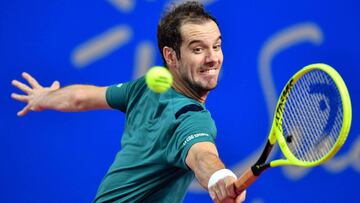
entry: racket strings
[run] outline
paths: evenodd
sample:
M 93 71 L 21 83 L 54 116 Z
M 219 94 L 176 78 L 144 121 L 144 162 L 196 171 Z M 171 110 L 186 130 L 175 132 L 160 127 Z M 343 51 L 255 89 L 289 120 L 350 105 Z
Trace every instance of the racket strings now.
M 282 124 L 284 136 L 291 136 L 291 138 L 287 144 L 290 150 L 296 158 L 302 161 L 311 162 L 319 160 L 330 152 L 337 140 L 341 129 L 343 111 L 341 103 L 341 97 L 333 80 L 326 72 L 319 70 L 312 70 L 305 74 L 295 83 L 288 96 L 285 105 Z
M 293 140 L 293 145 L 289 145 L 293 153 L 296 153 L 295 157 L 300 157 L 308 159 L 310 157 L 306 157 L 307 155 L 308 154 L 304 153 L 304 150 L 299 150 L 295 151 L 292 149 L 298 149 L 302 146 L 299 143 L 299 139 L 296 138 L 291 140 Z M 301 118 L 294 113 L 290 114 L 289 115 L 294 123 L 301 123 L 303 122 Z M 292 126 L 293 128 L 290 133 L 285 133 L 292 136 L 296 136 L 298 134 L 294 132 L 300 132 L 301 128 L 300 130 L 298 126 Z M 293 106 L 290 99 L 288 107 L 291 112 L 295 112 L 294 105 Z M 296 100 L 302 100 L 299 97 L 300 94 L 294 94 Z M 305 140 L 303 141 L 307 143 L 302 143 L 307 146 L 308 146 L 309 143 Z M 287 122 L 286 124 L 288 124 Z
M 297 126 L 292 126 L 293 128 L 292 132 L 293 136 L 298 136 L 294 139 L 295 145 L 296 146 L 291 148 L 294 149 L 306 149 L 304 150 L 298 150 L 296 151 L 292 150 L 293 152 L 298 153 L 298 157 L 299 156 L 304 160 L 310 160 L 313 158 L 311 157 L 316 157 L 316 155 L 313 151 L 309 151 L 311 147 L 312 149 L 314 142 L 315 144 L 314 137 L 307 137 L 309 139 L 305 139 L 303 138 L 307 138 L 299 135 L 305 134 L 310 135 L 317 135 L 320 133 L 315 131 L 318 128 L 302 128 L 304 129 L 299 128 L 299 125 L 295 125 Z M 296 113 L 298 114 L 292 114 L 293 118 L 297 124 L 306 123 L 306 122 L 313 123 L 313 118 L 315 117 L 311 117 L 311 112 L 315 112 L 308 100 L 303 100 L 303 99 L 299 97 L 305 94 L 305 93 L 303 88 L 300 88 L 301 94 L 296 95 L 296 100 L 292 100 L 295 101 L 303 101 L 300 107 L 303 111 L 303 116 L 298 116 L 302 114 Z M 296 105 L 289 105 L 289 109 L 290 108 L 293 113 L 296 109 L 295 110 Z M 311 119 L 307 122 L 306 119 Z M 310 107 L 311 108 L 306 108 L 306 107 Z M 306 106 L 301 106 L 304 105 Z M 298 133 L 301 132 L 303 133 Z
M 336 140 L 332 139 L 333 137 L 332 135 L 328 136 L 329 134 L 326 129 L 328 127 L 324 127 L 324 129 L 320 128 L 316 128 L 316 129 L 326 131 L 324 132 L 320 131 L 315 133 L 321 137 L 315 137 L 309 136 L 312 149 L 308 149 L 311 154 L 312 157 L 316 157 L 316 159 L 319 159 L 325 155 L 326 155 L 329 150 L 331 150 L 332 144 L 334 144 Z M 316 97 L 315 101 L 319 102 L 319 105 L 317 110 L 315 107 L 317 106 L 309 104 L 311 108 L 311 112 L 316 112 L 320 107 L 320 111 L 322 109 L 327 109 L 326 114 L 321 112 L 316 115 L 318 115 L 320 120 L 318 121 L 325 121 L 330 122 L 331 119 L 329 113 L 330 113 L 329 108 L 328 109 L 326 103 L 329 103 L 330 99 L 328 98 L 321 98 L 325 96 L 322 94 L 313 94 L 314 97 Z M 322 85 L 318 85 L 318 87 L 314 89 L 314 88 L 309 92 L 317 92 L 324 93 L 323 87 Z M 312 84 L 316 83 L 312 77 L 310 81 L 312 82 Z M 321 78 L 322 81 L 326 81 L 326 78 Z M 333 90 L 332 89 L 334 88 L 330 88 L 330 89 L 325 91 Z M 325 124 L 322 123 L 321 122 L 320 126 Z M 326 86 L 324 87 L 328 88 L 330 87 Z M 323 117 L 327 117 L 330 119 L 328 119 Z M 318 120 L 314 120 L 315 123 Z M 320 106 L 322 105 L 323 107 Z
M 314 140 L 308 139 L 298 139 L 303 137 L 299 137 L 300 132 L 307 134 L 315 134 L 312 130 L 311 128 L 306 128 L 302 129 L 297 125 L 293 125 L 291 130 L 290 135 L 295 136 L 293 140 L 294 144 L 292 145 L 289 144 L 291 150 L 297 157 L 301 157 L 303 159 L 308 160 L 312 157 L 309 156 L 314 156 L 314 154 L 307 153 L 310 146 L 313 141 Z M 301 105 L 309 106 L 309 102 L 307 100 L 303 100 L 303 102 L 298 105 L 293 104 L 294 101 L 302 101 L 302 100 L 301 96 L 304 95 L 304 88 L 302 87 L 298 90 L 302 93 L 300 94 L 291 94 L 294 98 L 290 100 L 288 100 L 287 107 L 288 108 L 290 112 L 296 112 L 296 113 L 293 113 L 289 114 L 291 120 L 296 124 L 305 123 L 304 119 L 307 117 L 310 118 L 308 113 L 312 111 L 312 109 L 308 109 Z M 304 116 L 299 116 L 298 112 L 295 111 L 298 109 L 296 108 L 303 109 L 303 112 Z M 306 150 L 300 150 L 294 151 L 294 149 L 301 149 L 299 148 L 303 148 Z M 297 89 L 299 84 L 298 83 L 296 87 Z M 287 122 L 287 127 L 289 123 Z M 302 143 L 302 145 L 299 144 Z
M 307 136 L 308 139 L 305 139 L 307 143 L 306 148 L 307 146 L 306 151 L 303 152 L 306 158 L 305 160 L 310 160 L 315 157 L 316 161 L 325 155 L 326 155 L 327 151 L 327 150 L 331 150 L 330 145 L 328 145 L 322 148 L 316 148 L 316 145 L 320 142 L 317 140 L 323 140 L 325 135 L 323 134 L 322 133 L 322 129 L 317 126 L 324 126 L 324 121 L 328 120 L 325 118 L 328 117 L 329 112 L 316 114 L 318 117 L 313 116 L 312 114 L 313 112 L 317 112 L 318 110 L 315 105 L 313 105 L 312 101 L 308 100 L 304 100 L 306 104 L 307 105 L 305 106 L 310 108 L 305 108 L 308 118 L 306 119 L 310 119 L 310 122 L 317 125 L 312 128 L 305 129 L 305 133 L 308 135 L 316 135 L 314 136 Z M 315 97 L 313 101 L 322 101 L 321 98 L 322 100 L 321 95 L 317 94 L 312 95 Z M 315 78 L 310 77 L 309 80 L 312 84 L 316 84 L 317 81 L 313 79 Z M 301 90 L 303 95 L 307 93 L 304 87 Z M 306 122 L 305 118 L 307 117 L 303 118 L 302 122 Z M 321 80 L 325 80 L 325 78 L 320 78 Z M 315 149 L 314 148 L 317 150 L 312 150 L 310 149 Z M 319 150 L 321 150 L 320 154 Z
M 330 151 L 332 147 L 335 143 L 341 129 L 342 122 L 342 109 L 338 108 L 341 107 L 342 108 L 341 103 L 341 99 L 340 92 L 339 94 L 336 86 L 330 77 L 324 72 L 323 71 L 322 78 L 320 78 L 324 81 L 328 80 L 327 84 L 331 83 L 331 88 L 330 88 L 325 91 L 332 91 L 328 94 L 332 95 L 331 98 L 327 97 L 326 100 L 328 104 L 331 102 L 335 102 L 337 106 L 333 105 L 329 107 L 328 107 L 325 101 L 321 100 L 321 94 L 314 94 L 314 96 L 316 96 L 319 101 L 324 101 L 319 103 L 319 108 L 327 108 L 328 110 L 327 115 L 328 117 L 327 118 L 325 114 L 319 114 L 319 116 L 321 116 L 322 121 L 327 121 L 326 124 L 323 134 L 323 136 L 319 139 L 321 140 L 314 140 L 318 144 L 322 144 L 326 146 L 322 147 L 317 147 L 318 150 L 325 150 L 320 154 L 326 154 L 328 151 L 324 149 L 329 149 Z M 338 123 L 336 123 L 331 125 L 334 130 L 333 132 L 337 132 L 335 133 L 330 133 L 329 128 L 328 130 L 326 126 L 330 125 L 331 120 L 336 118 L 334 117 L 338 117 L 341 118 L 341 120 L 335 120 L 333 121 Z M 335 107 L 339 109 L 335 110 L 337 115 L 329 115 L 330 113 L 330 109 Z M 314 83 L 312 84 L 316 84 L 318 81 L 314 80 L 310 81 Z M 318 90 L 313 92 L 322 92 L 322 89 Z M 329 77 L 324 78 L 325 75 Z M 316 112 L 316 109 L 313 110 Z

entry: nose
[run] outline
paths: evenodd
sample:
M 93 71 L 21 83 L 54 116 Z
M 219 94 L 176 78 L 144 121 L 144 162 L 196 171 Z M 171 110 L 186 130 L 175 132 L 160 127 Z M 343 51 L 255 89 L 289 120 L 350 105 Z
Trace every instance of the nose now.
M 212 67 L 218 62 L 219 58 L 218 53 L 213 50 L 209 50 L 206 56 L 205 60 L 205 64 L 210 67 Z

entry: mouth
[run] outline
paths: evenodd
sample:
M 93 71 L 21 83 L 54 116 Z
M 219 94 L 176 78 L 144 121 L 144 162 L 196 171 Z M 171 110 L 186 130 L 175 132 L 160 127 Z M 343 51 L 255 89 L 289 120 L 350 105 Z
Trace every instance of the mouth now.
M 200 72 L 202 74 L 213 74 L 217 73 L 218 68 L 207 68 L 205 69 L 201 69 Z

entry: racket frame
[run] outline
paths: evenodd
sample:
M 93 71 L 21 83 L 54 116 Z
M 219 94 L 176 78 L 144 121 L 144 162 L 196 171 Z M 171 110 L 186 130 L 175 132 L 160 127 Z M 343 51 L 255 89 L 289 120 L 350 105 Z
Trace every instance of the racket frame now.
M 283 89 L 277 104 L 272 125 L 267 142 L 262 153 L 256 163 L 246 170 L 242 175 L 235 183 L 236 193 L 239 194 L 249 187 L 258 177 L 262 172 L 271 167 L 286 165 L 294 165 L 304 167 L 312 167 L 323 163 L 335 155 L 344 143 L 350 129 L 352 117 L 352 111 L 350 97 L 346 86 L 343 80 L 337 71 L 327 64 L 319 63 L 307 65 L 296 73 L 294 75 L 287 83 Z M 331 150 L 323 157 L 316 161 L 308 162 L 297 159 L 290 150 L 284 137 L 282 126 L 282 118 L 286 101 L 291 89 L 297 81 L 305 74 L 314 69 L 317 69 L 326 72 L 331 77 L 338 89 L 340 94 L 343 108 L 343 121 L 339 136 Z M 269 156 L 276 141 L 277 141 L 280 148 L 286 159 L 279 159 L 269 162 L 265 162 Z
M 269 137 L 269 142 L 273 145 L 277 141 L 280 148 L 286 158 L 287 159 L 282 159 L 274 160 L 270 162 L 270 166 L 272 167 L 284 165 L 294 165 L 304 167 L 310 167 L 322 164 L 323 163 L 333 157 L 342 146 L 346 139 L 351 126 L 352 112 L 350 97 L 346 86 L 343 80 L 337 71 L 327 64 L 318 63 L 316 64 L 311 64 L 305 67 L 296 73 L 288 82 L 284 88 L 282 92 L 279 100 L 277 105 L 271 130 Z M 343 118 L 342 125 L 339 136 L 336 141 L 331 150 L 324 156 L 320 159 L 315 161 L 302 161 L 295 157 L 289 148 L 282 132 L 282 114 L 284 110 L 287 97 L 296 81 L 300 79 L 303 75 L 316 69 L 326 72 L 332 79 L 337 87 L 340 94 L 343 108 Z

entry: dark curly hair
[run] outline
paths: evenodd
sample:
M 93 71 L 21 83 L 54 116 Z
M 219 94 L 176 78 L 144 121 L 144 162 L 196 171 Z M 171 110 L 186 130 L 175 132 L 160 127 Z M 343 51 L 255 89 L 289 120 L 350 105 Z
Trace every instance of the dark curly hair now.
M 162 53 L 163 48 L 166 46 L 170 47 L 175 50 L 177 59 L 181 59 L 180 48 L 182 41 L 182 36 L 181 38 L 180 28 L 183 24 L 188 23 L 193 23 L 200 24 L 212 20 L 218 25 L 217 20 L 206 11 L 205 12 L 204 6 L 200 3 L 196 1 L 188 1 L 188 2 L 175 6 L 167 12 L 164 15 L 160 20 L 158 26 L 157 33 L 158 47 L 163 60 L 164 65 L 167 66 L 165 59 Z

